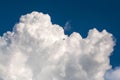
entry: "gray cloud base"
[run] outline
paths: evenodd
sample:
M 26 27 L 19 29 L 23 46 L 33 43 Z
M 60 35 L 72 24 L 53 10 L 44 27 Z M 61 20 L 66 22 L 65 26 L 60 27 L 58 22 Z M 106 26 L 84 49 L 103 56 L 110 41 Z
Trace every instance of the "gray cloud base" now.
M 75 32 L 74 32 L 69 36 L 65 35 L 62 27 L 56 24 L 52 24 L 49 15 L 37 12 L 33 12 L 30 14 L 28 14 L 21 17 L 19 23 L 14 26 L 13 32 L 9 32 L 5 33 L 4 34 L 0 39 L 0 80 L 104 80 L 104 75 L 107 70 L 111 68 L 110 64 L 109 63 L 109 57 L 111 53 L 113 50 L 114 42 L 112 38 L 112 34 L 108 33 L 105 29 L 101 32 L 95 29 L 91 29 L 88 34 L 87 38 L 82 38 L 80 34 Z

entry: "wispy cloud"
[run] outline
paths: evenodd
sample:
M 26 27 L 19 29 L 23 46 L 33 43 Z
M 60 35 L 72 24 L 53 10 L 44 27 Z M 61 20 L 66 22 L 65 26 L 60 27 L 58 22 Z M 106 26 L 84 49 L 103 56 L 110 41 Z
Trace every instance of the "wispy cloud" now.
M 72 21 L 68 21 L 65 23 L 64 30 L 65 32 L 69 32 L 71 29 L 71 23 L 70 22 Z

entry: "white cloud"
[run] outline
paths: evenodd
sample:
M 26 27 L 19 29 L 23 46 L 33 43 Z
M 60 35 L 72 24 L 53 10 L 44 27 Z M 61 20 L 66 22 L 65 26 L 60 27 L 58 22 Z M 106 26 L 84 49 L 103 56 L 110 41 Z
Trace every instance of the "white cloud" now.
M 120 67 L 116 68 L 112 70 L 112 69 L 107 72 L 106 72 L 105 76 L 106 80 L 120 80 L 120 68 L 118 68 Z
M 113 50 L 114 42 L 112 38 L 112 34 L 111 34 L 104 30 L 100 32 L 95 29 L 91 29 L 88 34 L 87 38 L 82 38 L 79 33 L 74 32 L 69 36 L 65 35 L 64 32 L 63 28 L 58 25 L 54 24 L 52 24 L 50 20 L 50 16 L 46 14 L 35 12 L 30 13 L 32 14 L 28 14 L 21 17 L 19 23 L 15 25 L 13 32 L 8 32 L 4 34 L 5 35 L 0 38 L 0 80 L 104 80 L 104 75 L 107 70 L 111 68 L 109 64 L 109 57 L 111 53 Z

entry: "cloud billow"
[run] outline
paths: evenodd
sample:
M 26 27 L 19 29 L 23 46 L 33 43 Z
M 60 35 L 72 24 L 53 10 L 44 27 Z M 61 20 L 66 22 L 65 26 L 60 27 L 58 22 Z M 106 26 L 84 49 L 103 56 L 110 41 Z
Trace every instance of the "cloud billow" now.
M 22 16 L 21 15 L 20 22 L 16 24 L 12 32 L 8 32 L 3 35 L 0 39 L 0 80 L 104 80 L 104 76 L 106 71 L 111 68 L 110 63 L 109 57 L 113 50 L 114 42 L 111 34 L 104 30 L 100 32 L 96 29 L 90 29 L 87 38 L 82 38 L 80 34 L 76 32 L 74 32 L 69 36 L 65 35 L 62 27 L 56 24 L 52 24 L 51 20 L 50 19 L 50 15 L 37 12 L 32 12 L 32 13 Z
M 106 80 L 120 80 L 120 67 L 116 67 L 118 68 L 112 69 L 106 72 L 105 77 Z

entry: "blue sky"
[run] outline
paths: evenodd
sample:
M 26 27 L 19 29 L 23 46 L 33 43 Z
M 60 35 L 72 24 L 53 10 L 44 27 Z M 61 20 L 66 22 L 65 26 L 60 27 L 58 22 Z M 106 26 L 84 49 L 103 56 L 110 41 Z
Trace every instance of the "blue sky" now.
M 74 31 L 78 32 L 84 37 L 88 36 L 87 35 L 88 30 L 94 28 L 94 27 L 101 31 L 104 29 L 113 34 L 116 40 L 116 45 L 114 49 L 114 51 L 111 57 L 111 63 L 113 67 L 120 66 L 120 35 L 119 37 L 120 31 L 119 32 L 120 24 L 120 1 L 118 0 L 65 0 L 50 0 L 28 0 L 30 1 L 24 0 L 8 0 L 10 1 L 5 0 L 1 0 L 0 3 L 0 35 L 7 31 L 11 31 L 15 24 L 19 21 L 19 17 L 24 14 L 29 13 L 33 11 L 37 11 L 49 14 L 51 16 L 52 22 L 60 25 L 64 27 L 64 24 L 65 26 L 66 22 L 70 22 L 71 27 L 70 31 L 67 31 L 66 34 L 69 34 L 73 32 Z

